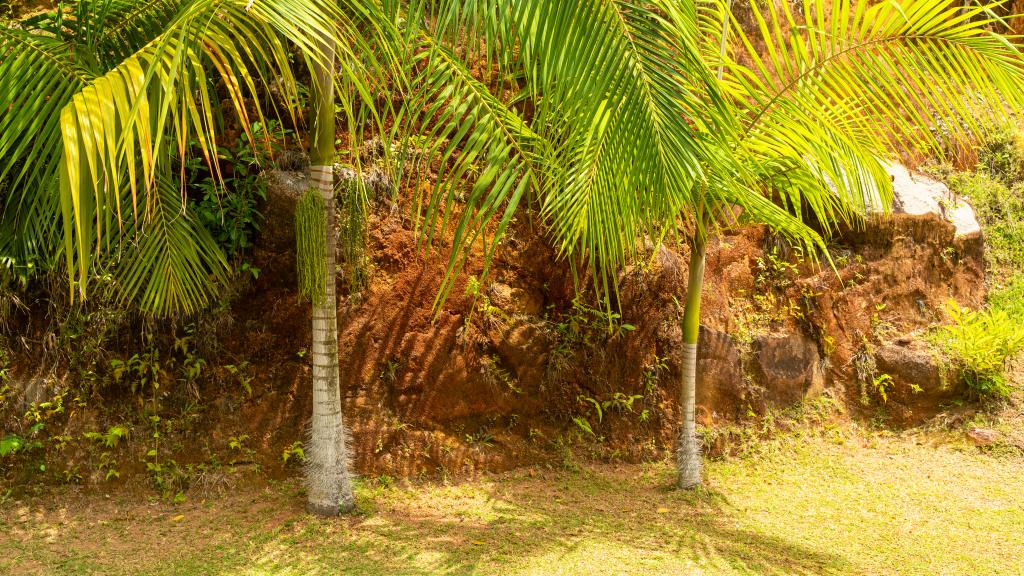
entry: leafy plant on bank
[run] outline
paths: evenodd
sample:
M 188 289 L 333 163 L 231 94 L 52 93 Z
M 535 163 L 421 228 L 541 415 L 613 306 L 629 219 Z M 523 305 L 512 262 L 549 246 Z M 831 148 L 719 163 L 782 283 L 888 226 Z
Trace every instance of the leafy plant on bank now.
M 952 324 L 938 328 L 931 336 L 932 341 L 954 361 L 962 372 L 962 377 L 973 396 L 983 399 L 1008 397 L 1011 391 L 1005 375 L 1006 362 L 1024 349 L 1024 334 L 1017 320 L 1011 317 L 1005 310 L 989 308 L 979 311 L 963 308 L 951 300 L 946 308 Z
M 266 129 L 263 123 L 255 122 L 247 132 L 254 140 L 241 133 L 230 145 L 218 145 L 217 159 L 220 178 L 199 156 L 188 159 L 184 167 L 189 177 L 190 204 L 198 217 L 230 261 L 240 265 L 246 251 L 250 248 L 263 223 L 263 217 L 258 206 L 266 200 L 267 186 L 262 170 L 271 163 L 273 153 L 280 151 L 280 143 L 290 134 L 275 120 L 268 120 Z
M 953 324 L 943 330 L 945 345 L 954 351 L 961 364 L 972 367 L 965 371 L 974 394 L 981 396 L 989 395 L 1002 396 L 1009 392 L 1002 372 L 1005 362 L 999 358 L 999 349 L 1013 349 L 1011 335 L 1024 332 L 1024 209 L 1024 132 L 1016 129 L 995 131 L 980 145 L 978 169 L 976 173 L 957 173 L 948 178 L 950 189 L 961 197 L 966 197 L 974 208 L 985 232 L 985 251 L 989 289 L 987 304 L 982 311 L 962 312 L 960 308 L 951 304 L 949 308 Z
M 949 179 L 949 187 L 957 196 L 968 198 L 985 230 L 986 257 L 990 275 L 999 280 L 1005 280 L 1019 274 L 1024 263 L 1024 183 L 1017 184 L 1011 188 L 1002 181 L 990 175 L 983 170 L 976 173 L 960 173 L 952 175 Z
M 1024 180 L 1024 132 L 1015 127 L 997 127 L 981 141 L 978 152 L 978 159 L 979 167 L 984 173 L 1010 187 L 1014 186 Z

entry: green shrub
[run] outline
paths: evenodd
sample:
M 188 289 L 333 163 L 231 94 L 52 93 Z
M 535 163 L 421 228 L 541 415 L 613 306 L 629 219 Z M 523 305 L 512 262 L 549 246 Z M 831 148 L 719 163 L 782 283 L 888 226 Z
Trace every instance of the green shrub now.
M 958 195 L 968 197 L 984 229 L 990 289 L 988 303 L 984 311 L 963 310 L 954 304 L 949 307 L 953 324 L 936 331 L 936 342 L 960 365 L 967 383 L 977 397 L 1009 395 L 1009 389 L 1004 374 L 1006 361 L 1024 347 L 1024 272 L 1024 197 L 1024 132 L 1005 130 L 997 132 L 983 144 L 979 151 L 979 172 L 974 174 L 963 173 L 954 175 L 949 179 L 949 187 Z
M 1005 184 L 1010 186 L 1024 179 L 1024 133 L 1010 128 L 1003 128 L 991 133 L 980 146 L 978 152 L 979 169 Z
M 273 151 L 279 151 L 279 143 L 290 134 L 277 123 L 272 121 L 266 128 L 258 122 L 251 127 L 251 131 L 257 142 L 257 148 L 253 147 L 246 135 L 239 135 L 234 142 L 228 145 L 219 145 L 217 151 L 217 162 L 223 178 L 223 189 L 204 160 L 197 154 L 184 162 L 188 186 L 193 192 L 191 203 L 203 225 L 209 230 L 230 260 L 238 261 L 246 250 L 251 247 L 263 221 L 259 207 L 266 199 L 267 185 L 262 173 L 264 167 L 270 163 Z
M 257 157 L 247 142 L 240 137 L 235 147 L 219 147 L 219 158 L 230 168 L 224 178 L 225 190 L 221 190 L 212 176 L 208 176 L 197 185 L 203 195 L 196 207 L 201 222 L 212 233 L 218 244 L 230 258 L 234 259 L 243 251 L 250 248 L 262 222 L 262 216 L 258 209 L 259 204 L 266 199 L 266 182 L 262 177 Z
M 961 369 L 963 379 L 973 396 L 980 398 L 1001 398 L 1010 395 L 1010 389 L 1004 373 L 1007 361 L 1024 348 L 1024 333 L 1019 322 L 1005 310 L 991 307 L 981 311 L 974 311 L 960 306 L 951 300 L 947 308 L 952 324 L 937 329 L 932 335 L 932 339 Z
M 1010 317 L 1018 320 L 1018 322 L 1024 324 L 1024 273 L 1018 273 L 1008 279 L 1003 286 L 994 287 L 989 294 L 989 300 L 988 305 L 993 308 L 1005 311 Z
M 996 279 L 1005 278 L 1014 274 L 1024 266 L 1024 182 L 1011 189 L 999 181 L 986 174 L 980 173 L 975 174 L 961 173 L 952 176 L 949 181 L 949 186 L 957 195 L 968 197 L 984 229 L 986 245 L 986 255 L 991 273 Z

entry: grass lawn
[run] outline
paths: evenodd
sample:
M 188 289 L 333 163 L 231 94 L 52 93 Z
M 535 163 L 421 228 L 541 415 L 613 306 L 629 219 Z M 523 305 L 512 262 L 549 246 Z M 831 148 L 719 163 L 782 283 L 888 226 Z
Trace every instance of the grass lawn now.
M 933 445 L 921 438 L 852 434 L 830 440 L 818 436 L 775 441 L 758 456 L 709 463 L 706 489 L 689 493 L 671 489 L 672 471 L 668 464 L 586 466 L 579 470 L 524 470 L 453 485 L 431 484 L 388 488 L 368 479 L 360 489 L 360 514 L 347 519 L 321 520 L 306 515 L 297 481 L 237 489 L 202 502 L 194 497 L 176 506 L 138 496 L 81 495 L 66 489 L 43 499 L 4 502 L 0 514 L 0 574 L 192 574 L 257 575 L 358 574 L 362 575 L 489 574 L 501 575 L 710 574 L 1024 575 L 1024 457 L 987 455 L 968 445 Z

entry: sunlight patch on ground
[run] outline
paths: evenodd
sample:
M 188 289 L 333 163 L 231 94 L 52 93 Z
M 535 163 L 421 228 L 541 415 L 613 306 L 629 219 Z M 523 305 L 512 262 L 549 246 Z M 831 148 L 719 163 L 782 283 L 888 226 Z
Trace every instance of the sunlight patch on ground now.
M 16 502 L 0 512 L 0 574 L 300 575 L 357 574 L 362 576 L 619 574 L 746 575 L 863 575 L 976 574 L 1018 576 L 1024 559 L 1024 494 L 1020 489 L 1024 457 L 983 455 L 971 446 L 936 447 L 889 435 L 867 434 L 840 440 L 811 436 L 766 443 L 756 456 L 709 463 L 706 488 L 692 492 L 672 489 L 673 471 L 667 463 L 583 467 L 578 471 L 542 470 L 535 476 L 519 471 L 455 485 L 430 484 L 387 488 L 368 483 L 359 488 L 360 513 L 339 519 L 317 519 L 305 514 L 296 482 L 176 506 L 149 502 L 119 502 L 55 493 L 50 501 Z

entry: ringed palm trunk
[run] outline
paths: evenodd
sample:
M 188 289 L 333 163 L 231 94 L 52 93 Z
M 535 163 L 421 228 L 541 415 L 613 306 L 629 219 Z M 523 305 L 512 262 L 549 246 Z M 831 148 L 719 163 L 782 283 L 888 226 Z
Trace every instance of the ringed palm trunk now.
M 691 244 L 691 248 L 685 310 L 682 321 L 683 343 L 681 367 L 682 375 L 680 405 L 683 420 L 681 424 L 677 450 L 677 466 L 679 487 L 686 489 L 698 487 L 702 482 L 702 450 L 696 431 L 695 410 L 698 350 L 700 326 L 700 308 L 706 257 L 706 238 L 701 237 L 699 226 Z M 725 58 L 732 5 L 732 0 L 728 0 L 721 36 L 719 54 L 723 62 Z M 716 76 L 719 81 L 723 80 L 724 66 L 719 65 Z
M 701 485 L 702 467 L 702 460 L 700 443 L 696 433 L 695 410 L 698 341 L 700 325 L 700 306 L 705 264 L 706 244 L 704 239 L 696 238 L 692 241 L 685 309 L 682 322 L 683 342 L 681 367 L 682 379 L 680 406 L 683 421 L 681 426 L 677 449 L 678 484 L 682 488 L 692 488 Z
M 307 508 L 312 513 L 329 517 L 349 511 L 355 506 L 349 471 L 348 435 L 343 423 L 340 390 L 335 272 L 336 241 L 333 172 L 335 132 L 333 71 L 335 54 L 334 39 L 322 38 L 321 43 L 325 58 L 314 66 L 310 142 L 311 174 L 312 185 L 320 193 L 325 213 L 325 290 L 322 298 L 314 299 L 312 307 L 312 349 L 313 409 L 307 458 Z

